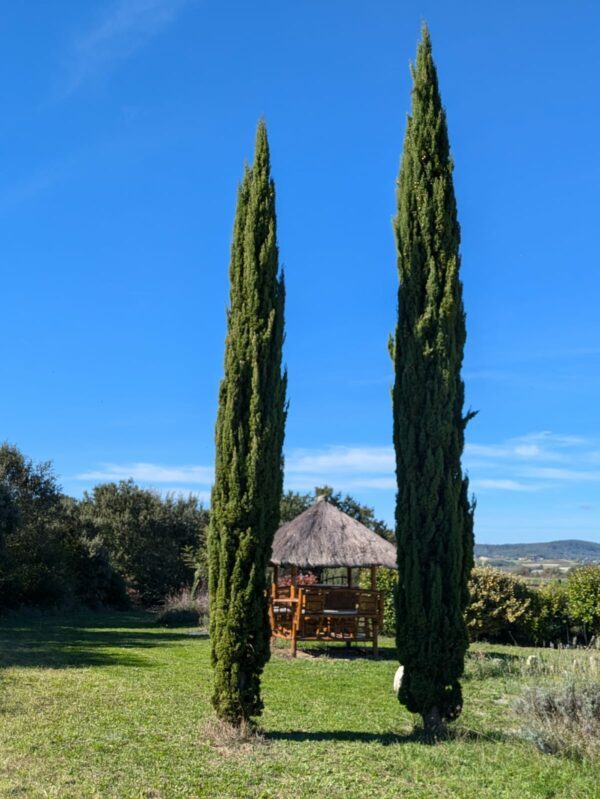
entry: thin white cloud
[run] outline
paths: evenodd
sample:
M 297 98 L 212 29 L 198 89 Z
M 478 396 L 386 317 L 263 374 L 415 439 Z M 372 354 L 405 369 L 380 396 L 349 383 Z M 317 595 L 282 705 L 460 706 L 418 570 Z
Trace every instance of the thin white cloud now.
M 600 471 L 584 467 L 597 465 L 597 443 L 594 439 L 573 435 L 557 434 L 550 431 L 540 431 L 513 438 L 499 444 L 468 444 L 465 448 L 465 464 L 473 476 L 472 483 L 474 490 L 530 491 L 556 489 L 558 482 L 580 484 L 600 481 Z M 480 477 L 483 471 L 486 477 Z
M 112 69 L 119 62 L 127 59 L 140 49 L 152 38 L 164 30 L 190 0 L 117 0 L 105 15 L 98 19 L 92 28 L 79 34 L 74 41 L 67 59 L 66 72 L 57 95 L 63 99 L 77 90 L 88 81 L 96 79 Z
M 581 436 L 558 434 L 548 431 L 541 431 L 524 435 L 515 440 L 526 442 L 546 442 L 556 446 L 564 446 L 568 447 L 589 444 L 589 439 Z
M 286 488 L 299 491 L 311 491 L 317 486 L 326 484 L 331 485 L 337 490 L 348 492 L 372 489 L 383 490 L 396 490 L 394 449 L 389 446 L 331 446 L 318 449 L 296 449 L 287 453 L 285 465 Z
M 485 444 L 473 443 L 466 446 L 464 464 L 470 475 L 470 485 L 474 492 L 533 492 L 554 489 L 560 483 L 581 483 L 600 482 L 600 470 L 581 468 L 584 463 L 590 464 L 598 454 L 597 442 L 576 436 L 558 435 L 545 431 L 518 437 L 501 443 Z M 286 489 L 309 492 L 319 485 L 329 484 L 339 491 L 359 493 L 363 490 L 396 491 L 394 450 L 391 446 L 330 446 L 322 448 L 290 450 L 286 455 L 285 482 Z M 131 478 L 141 483 L 158 487 L 162 490 L 198 491 L 206 501 L 214 476 L 213 466 L 195 465 L 175 466 L 142 462 L 120 464 L 109 463 L 77 475 L 75 479 L 87 483 L 113 481 Z M 182 486 L 181 489 L 167 489 L 166 486 Z
M 556 434 L 549 431 L 541 431 L 513 438 L 499 444 L 485 444 L 467 443 L 465 447 L 465 458 L 470 459 L 476 458 L 483 459 L 514 459 L 520 461 L 563 461 L 569 458 L 571 450 L 576 447 L 583 447 L 589 442 L 581 437 Z
M 285 479 L 285 489 L 302 492 L 312 492 L 317 486 L 330 485 L 337 491 L 346 492 L 359 492 L 363 490 L 373 489 L 385 491 L 396 491 L 396 485 L 395 478 L 391 477 L 371 478 L 350 478 L 346 475 L 338 476 L 326 475 L 293 475 Z
M 490 490 L 499 491 L 505 491 L 528 492 L 539 490 L 539 486 L 529 484 L 510 479 L 491 479 L 484 478 L 472 480 L 469 487 L 474 491 L 486 491 Z
M 107 482 L 130 479 L 150 484 L 173 483 L 210 486 L 213 480 L 213 467 L 199 465 L 183 466 L 166 466 L 155 464 L 138 462 L 127 464 L 103 464 L 101 469 L 86 472 L 76 475 L 75 480 L 88 482 L 99 481 Z
M 593 471 L 577 469 L 544 467 L 529 467 L 520 471 L 523 476 L 527 477 L 566 482 L 600 482 L 600 471 Z
M 395 468 L 395 462 L 394 451 L 392 447 L 349 447 L 336 446 L 325 449 L 319 450 L 294 450 L 286 457 L 286 473 L 299 473 L 311 471 L 319 473 L 332 472 L 332 473 L 345 472 L 376 473 L 389 471 L 393 472 Z

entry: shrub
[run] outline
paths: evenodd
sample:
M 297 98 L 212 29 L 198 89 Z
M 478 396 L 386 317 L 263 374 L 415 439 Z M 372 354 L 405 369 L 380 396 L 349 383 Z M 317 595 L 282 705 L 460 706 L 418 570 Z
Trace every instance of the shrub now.
M 532 627 L 533 642 L 537 645 L 562 642 L 568 644 L 570 640 L 570 623 L 568 603 L 568 596 L 565 583 L 553 581 L 532 591 Z
M 572 681 L 558 687 L 540 688 L 527 688 L 515 708 L 525 723 L 523 731 L 525 736 L 533 741 L 544 752 L 597 760 L 600 756 L 600 683 L 596 681 L 579 684 Z
M 484 639 L 496 642 L 507 641 L 526 643 L 532 638 L 532 619 L 534 600 L 533 592 L 522 580 L 508 573 L 493 569 L 477 567 L 473 569 L 469 585 L 470 601 L 465 612 L 468 630 L 472 640 Z
M 156 623 L 167 626 L 207 626 L 209 611 L 208 595 L 206 593 L 194 594 L 188 587 L 166 597 L 156 618 Z
M 379 568 L 377 575 L 377 589 L 384 592 L 384 610 L 382 634 L 392 636 L 395 634 L 395 594 L 398 581 L 398 573 L 395 569 Z
M 567 584 L 568 606 L 569 613 L 575 622 L 582 625 L 584 629 L 584 634 L 587 639 L 587 633 L 594 634 L 600 634 L 600 565 L 589 565 L 577 568 L 570 573 Z

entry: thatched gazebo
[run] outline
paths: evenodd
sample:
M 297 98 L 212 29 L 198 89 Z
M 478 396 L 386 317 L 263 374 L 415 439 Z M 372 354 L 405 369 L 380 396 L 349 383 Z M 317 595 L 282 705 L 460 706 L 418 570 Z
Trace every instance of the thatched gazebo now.
M 291 640 L 292 656 L 296 654 L 297 640 L 358 641 L 373 641 L 373 654 L 377 655 L 377 638 L 383 619 L 383 594 L 375 588 L 377 566 L 396 568 L 396 551 L 393 545 L 319 496 L 312 506 L 277 531 L 274 539 L 270 564 L 273 568 L 273 581 L 270 600 L 270 616 L 273 636 Z M 347 586 L 336 586 L 320 584 L 298 585 L 298 571 L 341 567 L 347 570 Z M 352 585 L 352 569 L 368 567 L 371 571 L 371 588 L 366 590 Z M 279 568 L 289 568 L 291 575 L 290 585 L 279 585 Z

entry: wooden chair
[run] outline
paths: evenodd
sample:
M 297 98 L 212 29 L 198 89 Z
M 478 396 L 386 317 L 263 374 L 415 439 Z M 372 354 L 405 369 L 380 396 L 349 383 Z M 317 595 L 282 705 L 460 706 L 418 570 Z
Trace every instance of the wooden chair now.
M 321 591 L 316 591 L 311 590 L 307 592 L 301 590 L 299 600 L 298 637 L 318 638 L 322 631 L 323 627 L 323 613 L 325 606 L 325 594 Z
M 381 592 L 361 590 L 359 593 L 357 602 L 358 614 L 357 637 L 366 640 L 371 640 L 373 643 L 373 653 L 376 658 L 378 655 L 378 636 L 379 630 L 383 622 L 383 605 Z
M 359 592 L 357 600 L 357 607 L 359 615 L 364 616 L 379 617 L 380 607 L 379 596 L 378 592 L 363 591 Z

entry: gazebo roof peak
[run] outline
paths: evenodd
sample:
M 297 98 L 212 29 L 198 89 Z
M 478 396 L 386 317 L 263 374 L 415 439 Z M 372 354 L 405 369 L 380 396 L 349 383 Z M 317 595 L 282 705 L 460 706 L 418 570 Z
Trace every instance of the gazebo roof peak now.
M 396 549 L 394 545 L 375 533 L 328 501 L 324 495 L 319 495 L 313 505 L 298 516 L 280 527 L 274 538 L 271 563 L 280 566 L 295 566 L 301 568 L 330 567 L 358 567 L 381 566 L 396 569 Z

